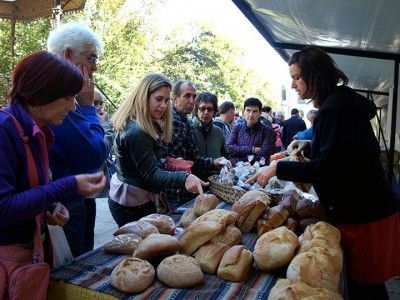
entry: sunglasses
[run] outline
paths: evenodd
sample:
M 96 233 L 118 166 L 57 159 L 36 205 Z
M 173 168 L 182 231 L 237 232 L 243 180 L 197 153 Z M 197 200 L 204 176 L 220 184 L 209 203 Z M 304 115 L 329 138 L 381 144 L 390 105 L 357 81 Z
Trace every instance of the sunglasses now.
M 201 112 L 205 112 L 207 110 L 209 112 L 214 112 L 214 108 L 212 107 L 198 107 L 198 110 Z

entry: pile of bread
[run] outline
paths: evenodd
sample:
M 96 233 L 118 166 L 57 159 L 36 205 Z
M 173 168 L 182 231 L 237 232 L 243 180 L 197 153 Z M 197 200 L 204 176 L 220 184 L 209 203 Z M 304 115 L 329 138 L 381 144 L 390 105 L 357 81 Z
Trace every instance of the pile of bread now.
M 168 286 L 175 288 L 190 288 L 201 284 L 204 279 L 204 273 L 215 274 L 222 279 L 230 281 L 244 281 L 253 268 L 253 262 L 262 271 L 268 272 L 287 267 L 287 281 L 279 281 L 271 293 L 271 298 L 278 288 L 288 294 L 292 293 L 293 286 L 307 286 L 307 290 L 323 293 L 326 288 L 339 297 L 337 292 L 343 258 L 339 244 L 340 236 L 337 229 L 322 221 L 308 227 L 300 237 L 286 227 L 278 225 L 265 233 L 261 233 L 256 243 L 253 253 L 242 244 L 242 235 L 257 227 L 261 217 L 270 211 L 271 199 L 266 193 L 254 190 L 246 193 L 232 206 L 232 210 L 216 209 L 219 202 L 215 195 L 205 194 L 197 197 L 192 208 L 187 210 L 182 216 L 180 224 L 186 229 L 179 239 L 174 236 L 174 224 L 169 216 L 154 214 L 137 221 L 129 223 L 117 230 L 115 240 L 104 247 L 107 252 L 133 254 L 116 266 L 111 275 L 111 283 L 115 288 L 128 293 L 138 293 L 150 286 L 156 277 Z

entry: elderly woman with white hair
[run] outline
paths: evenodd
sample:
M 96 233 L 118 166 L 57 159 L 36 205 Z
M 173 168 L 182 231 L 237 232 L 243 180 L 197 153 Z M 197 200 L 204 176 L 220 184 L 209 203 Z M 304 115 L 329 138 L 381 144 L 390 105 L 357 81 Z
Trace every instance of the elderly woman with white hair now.
M 50 167 L 53 180 L 82 173 L 90 173 L 100 170 L 106 158 L 106 147 L 104 141 L 104 131 L 94 105 L 94 89 L 93 74 L 97 69 L 98 58 L 102 51 L 102 41 L 88 26 L 80 22 L 72 22 L 58 27 L 50 32 L 47 43 L 48 50 L 66 58 L 79 68 L 84 78 L 83 88 L 76 98 L 76 110 L 69 113 L 60 126 L 52 126 L 55 136 L 55 143 L 50 154 Z M 85 198 L 79 195 L 70 197 L 64 204 L 70 212 L 70 221 L 64 226 L 64 230 L 74 256 L 78 256 L 93 249 L 94 241 L 94 231 L 96 211 L 95 197 Z

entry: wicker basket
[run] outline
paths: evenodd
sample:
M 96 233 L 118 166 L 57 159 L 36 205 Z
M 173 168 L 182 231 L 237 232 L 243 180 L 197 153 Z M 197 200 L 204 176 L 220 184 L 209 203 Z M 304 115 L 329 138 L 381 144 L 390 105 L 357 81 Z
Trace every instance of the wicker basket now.
M 219 175 L 213 175 L 208 178 L 210 183 L 210 190 L 212 194 L 216 195 L 219 199 L 231 204 L 233 204 L 239 200 L 241 196 L 242 196 L 247 192 L 244 190 L 240 190 L 236 189 L 232 186 L 227 184 L 223 184 L 219 182 Z

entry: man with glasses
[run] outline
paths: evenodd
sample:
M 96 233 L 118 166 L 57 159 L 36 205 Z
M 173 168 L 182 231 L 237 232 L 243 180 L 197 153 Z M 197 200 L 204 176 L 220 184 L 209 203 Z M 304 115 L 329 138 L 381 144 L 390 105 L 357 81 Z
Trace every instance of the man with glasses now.
M 102 43 L 98 36 L 85 24 L 78 22 L 72 22 L 58 27 L 50 32 L 47 43 L 48 50 L 58 54 L 69 60 L 80 69 L 84 77 L 84 84 L 81 92 L 77 95 L 76 110 L 68 114 L 61 125 L 52 127 L 55 137 L 55 143 L 50 152 L 50 164 L 53 180 L 70 175 L 85 173 L 91 173 L 99 170 L 106 159 L 107 154 L 104 139 L 104 131 L 94 105 L 94 87 L 93 74 L 97 69 L 97 63 L 98 57 L 102 51 Z M 86 198 L 76 195 L 63 203 L 68 209 L 70 213 L 70 220 L 63 228 L 72 252 L 75 257 L 92 250 L 94 243 L 94 229 L 96 213 L 96 205 L 94 197 Z
M 168 154 L 178 158 L 178 157 L 195 162 L 192 169 L 194 173 L 197 170 L 208 170 L 218 168 L 223 164 L 229 163 L 224 157 L 213 158 L 199 155 L 197 144 L 192 123 L 188 118 L 188 114 L 192 113 L 195 104 L 196 96 L 196 89 L 192 81 L 186 80 L 180 80 L 176 82 L 172 88 L 173 110 L 173 133 L 171 142 L 168 145 Z M 169 202 L 172 209 L 190 200 L 193 195 L 189 195 L 186 191 L 168 190 L 167 193 Z

